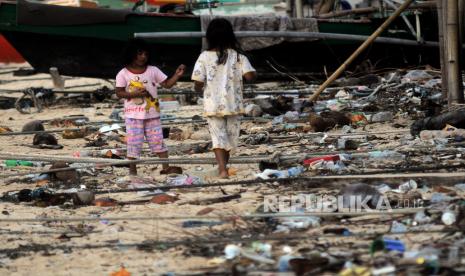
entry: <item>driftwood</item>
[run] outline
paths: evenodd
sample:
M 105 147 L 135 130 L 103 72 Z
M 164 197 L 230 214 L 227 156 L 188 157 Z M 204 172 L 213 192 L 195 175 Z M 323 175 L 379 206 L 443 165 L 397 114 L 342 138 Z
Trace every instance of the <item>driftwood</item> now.
M 184 204 L 195 205 L 208 205 L 218 203 L 222 203 L 230 201 L 234 199 L 238 199 L 242 197 L 241 196 L 240 194 L 234 194 L 232 195 L 228 195 L 220 197 L 204 199 L 190 201 L 179 204 L 182 205 L 186 205 Z
M 434 117 L 428 117 L 414 122 L 411 127 L 411 134 L 414 136 L 418 135 L 423 130 L 440 130 L 444 128 L 448 124 L 458 128 L 465 128 L 465 109 L 461 109 L 463 110 L 458 110 L 450 112 L 445 113 Z

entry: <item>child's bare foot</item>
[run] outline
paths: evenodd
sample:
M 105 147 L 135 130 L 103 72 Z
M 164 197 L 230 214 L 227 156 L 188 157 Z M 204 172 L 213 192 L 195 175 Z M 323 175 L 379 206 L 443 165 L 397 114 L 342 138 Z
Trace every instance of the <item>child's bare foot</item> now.
M 225 179 L 229 178 L 229 175 L 227 171 L 226 170 L 224 171 L 220 171 L 219 173 L 219 177 L 223 179 Z

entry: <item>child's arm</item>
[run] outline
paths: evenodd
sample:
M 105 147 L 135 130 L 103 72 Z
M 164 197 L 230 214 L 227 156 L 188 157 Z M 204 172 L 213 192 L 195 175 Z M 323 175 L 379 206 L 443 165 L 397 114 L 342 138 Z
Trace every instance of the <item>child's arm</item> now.
M 176 70 L 175 74 L 170 78 L 168 79 L 159 84 L 163 87 L 166 88 L 170 88 L 176 84 L 176 83 L 179 79 L 184 73 L 185 69 L 185 65 L 181 64 Z
M 194 90 L 199 93 L 203 92 L 204 84 L 204 82 L 196 81 L 194 81 Z
M 255 81 L 257 77 L 257 75 L 256 71 L 252 71 L 245 73 L 243 76 L 246 81 L 246 82 L 251 83 Z
M 252 66 L 250 63 L 250 62 L 246 56 L 241 55 L 240 60 L 241 69 L 243 77 L 247 83 L 251 83 L 255 81 L 257 77 L 257 75 L 256 71 Z

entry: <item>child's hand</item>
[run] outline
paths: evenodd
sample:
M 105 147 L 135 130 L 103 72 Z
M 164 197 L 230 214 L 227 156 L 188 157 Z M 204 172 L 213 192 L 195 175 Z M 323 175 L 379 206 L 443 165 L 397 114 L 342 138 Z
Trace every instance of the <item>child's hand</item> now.
M 181 64 L 181 66 L 180 64 L 176 70 L 175 74 L 177 77 L 181 77 L 184 74 L 186 66 L 183 64 Z
M 133 97 L 135 98 L 139 98 L 146 97 L 150 96 L 150 95 L 147 90 L 144 89 L 140 89 L 140 90 L 133 93 Z

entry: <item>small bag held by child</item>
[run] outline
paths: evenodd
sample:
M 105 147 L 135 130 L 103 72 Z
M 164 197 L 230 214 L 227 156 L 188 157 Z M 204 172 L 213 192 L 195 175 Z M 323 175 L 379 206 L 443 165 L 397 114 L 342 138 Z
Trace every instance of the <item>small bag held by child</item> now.
M 133 93 L 141 89 L 145 89 L 145 88 L 142 82 L 136 81 L 131 80 L 129 85 L 128 87 L 128 91 L 129 93 Z M 144 99 L 142 98 L 134 98 L 130 100 L 137 105 L 141 105 L 144 103 Z

